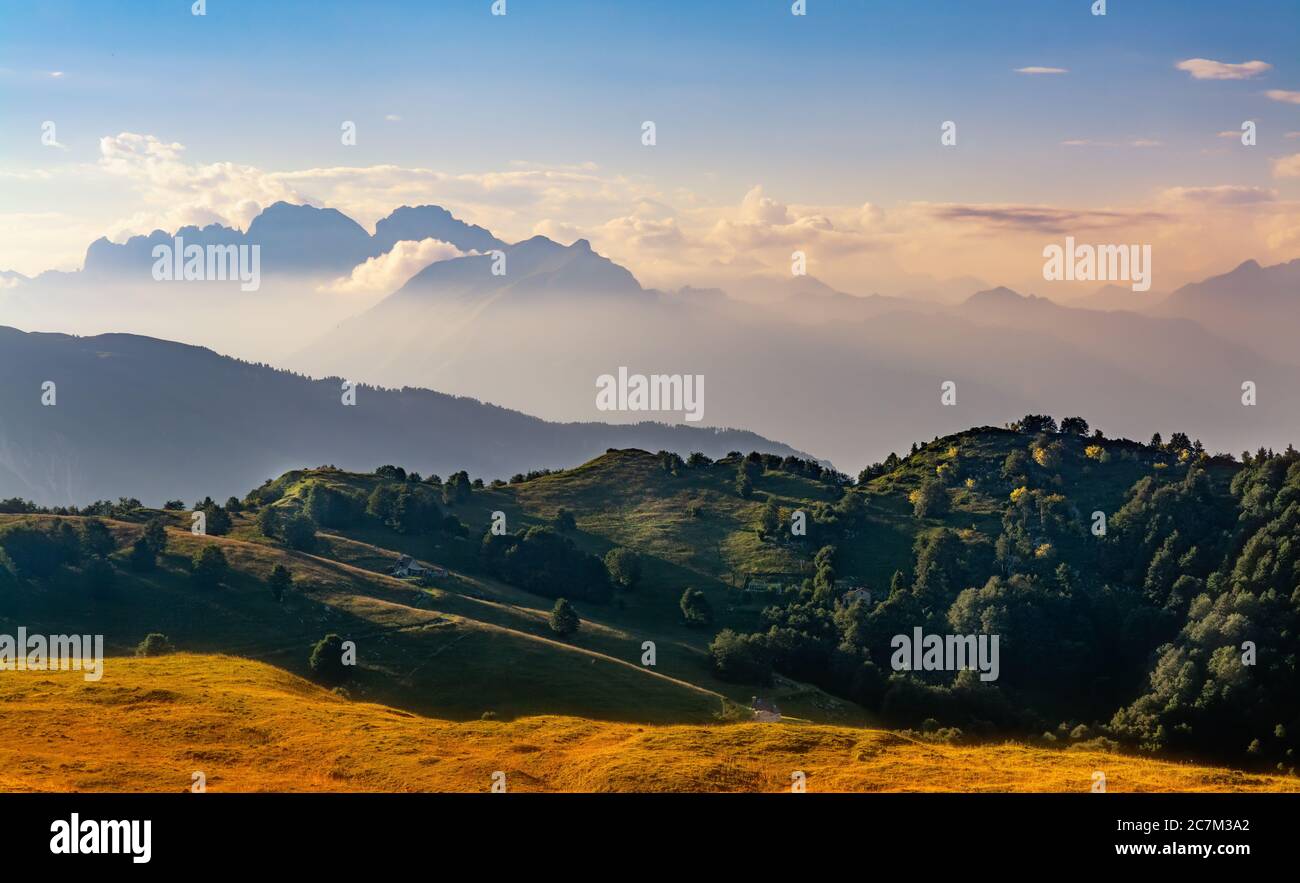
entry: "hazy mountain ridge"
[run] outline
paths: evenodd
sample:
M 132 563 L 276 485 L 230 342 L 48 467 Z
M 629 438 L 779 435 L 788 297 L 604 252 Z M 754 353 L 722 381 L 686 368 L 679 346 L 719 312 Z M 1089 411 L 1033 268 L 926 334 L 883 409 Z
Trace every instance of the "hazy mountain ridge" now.
M 85 338 L 0 329 L 0 496 L 21 496 L 46 504 L 86 503 L 95 499 L 134 495 L 148 503 L 240 493 L 290 468 L 328 463 L 364 471 L 390 461 L 442 475 L 461 469 L 488 480 L 538 468 L 576 465 L 612 447 L 666 448 L 684 456 L 697 449 L 714 457 L 738 448 L 808 456 L 786 446 L 740 430 L 716 430 L 651 423 L 627 426 L 547 422 L 516 411 L 425 389 L 359 387 L 354 408 L 342 405 L 340 378 L 319 380 L 222 356 L 201 347 L 119 333 Z M 42 383 L 53 380 L 57 399 L 51 408 L 41 404 Z

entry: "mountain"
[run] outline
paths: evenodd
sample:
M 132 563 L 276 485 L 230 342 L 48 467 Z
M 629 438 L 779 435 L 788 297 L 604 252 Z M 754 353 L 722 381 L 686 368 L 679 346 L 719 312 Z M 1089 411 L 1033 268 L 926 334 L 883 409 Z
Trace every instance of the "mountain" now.
M 580 239 L 567 247 L 539 235 L 510 246 L 501 246 L 505 256 L 504 264 L 497 265 L 491 255 L 470 256 L 435 262 L 419 272 L 372 312 L 381 319 L 386 310 L 415 301 L 460 301 L 475 307 L 502 296 L 540 298 L 550 295 L 571 296 L 608 296 L 640 294 L 644 290 L 629 271 L 593 251 L 588 240 Z
M 1241 344 L 1252 347 L 1271 358 L 1295 365 L 1300 363 L 1300 348 L 1295 344 L 1300 337 L 1300 258 L 1286 263 L 1264 267 L 1254 260 L 1245 261 L 1230 272 L 1179 288 L 1152 310 L 1155 315 L 1189 317 Z
M 255 216 L 246 231 L 215 224 L 201 228 L 189 226 L 178 229 L 174 235 L 183 238 L 186 245 L 260 245 L 263 274 L 322 276 L 346 275 L 352 268 L 368 259 L 387 253 L 397 241 L 432 238 L 447 242 L 464 251 L 486 251 L 504 245 L 483 228 L 460 221 L 445 209 L 435 205 L 403 206 L 377 222 L 375 235 L 369 234 L 362 226 L 336 209 L 279 202 L 274 203 Z M 173 245 L 173 234 L 158 229 L 147 235 L 134 236 L 119 245 L 101 237 L 89 246 L 82 271 L 89 277 L 150 278 L 155 245 Z
M 421 471 L 445 474 L 462 469 L 487 480 L 537 468 L 577 464 L 612 446 L 673 450 L 684 456 L 695 450 L 714 456 L 739 448 L 797 454 L 792 448 L 743 431 L 702 429 L 653 423 L 613 426 L 600 423 L 550 423 L 515 411 L 424 389 L 358 388 L 355 407 L 342 406 L 339 378 L 318 380 L 221 356 L 207 349 L 134 335 L 108 334 L 85 338 L 0 329 L 0 497 L 15 495 L 54 505 L 131 495 L 150 502 L 239 494 L 268 477 L 302 464 L 331 463 L 355 469 L 370 469 L 387 462 L 401 462 Z M 41 405 L 44 382 L 54 382 L 55 405 Z
M 498 239 L 485 229 L 476 225 L 471 225 L 457 219 L 447 210 L 435 205 L 425 205 L 416 207 L 402 206 L 377 223 L 373 243 L 377 254 L 387 253 L 397 241 L 419 241 L 430 237 L 454 245 L 462 251 L 477 251 L 484 252 L 504 247 L 505 243 Z

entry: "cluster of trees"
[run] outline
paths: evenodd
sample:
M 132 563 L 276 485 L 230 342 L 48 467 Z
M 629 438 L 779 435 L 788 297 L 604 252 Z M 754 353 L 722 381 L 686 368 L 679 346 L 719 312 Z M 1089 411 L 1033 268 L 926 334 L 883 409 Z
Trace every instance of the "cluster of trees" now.
M 1224 470 L 1195 455 L 1134 483 L 1100 535 L 1092 530 L 1093 500 L 1078 499 L 1053 471 L 1070 451 L 1060 445 L 1061 434 L 1087 435 L 1086 420 L 1029 415 L 1015 426 L 1035 439 L 1006 458 L 999 477 L 1014 488 L 1005 500 L 999 529 L 976 531 L 941 527 L 916 533 L 910 568 L 896 572 L 883 602 L 847 601 L 835 588 L 835 550 L 823 548 L 814 558 L 815 576 L 762 612 L 762 628 L 747 634 L 724 629 L 709 646 L 713 667 L 721 678 L 763 684 L 777 671 L 866 705 L 897 725 L 917 725 L 929 717 L 971 733 L 1031 735 L 1054 732 L 1085 733 L 1149 749 L 1165 749 L 1238 763 L 1256 762 L 1293 772 L 1300 728 L 1300 541 L 1300 453 L 1263 451 L 1242 458 L 1244 465 Z M 928 634 L 998 634 L 1001 672 L 996 682 L 981 682 L 976 672 L 894 672 L 890 664 L 891 638 L 920 627 Z M 1195 442 L 1179 432 L 1159 450 L 1198 452 Z M 930 514 L 932 500 L 913 498 L 918 514 Z
M 21 580 L 47 581 L 62 567 L 80 568 L 85 583 L 92 595 L 101 596 L 110 593 L 115 581 L 115 572 L 108 558 L 118 547 L 115 537 L 104 522 L 96 518 L 87 518 L 75 526 L 70 521 L 44 522 L 23 519 L 0 529 L 0 585 L 15 585 Z
M 480 561 L 486 571 L 499 579 L 539 595 L 554 598 L 568 596 L 599 603 L 609 600 L 612 594 L 610 575 L 603 560 L 580 550 L 572 540 L 547 527 L 534 526 L 518 532 L 495 535 L 489 531 L 484 535 L 480 551 Z

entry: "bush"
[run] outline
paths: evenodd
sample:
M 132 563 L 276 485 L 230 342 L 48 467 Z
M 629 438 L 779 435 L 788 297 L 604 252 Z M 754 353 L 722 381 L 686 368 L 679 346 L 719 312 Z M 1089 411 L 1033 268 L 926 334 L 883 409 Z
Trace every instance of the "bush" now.
M 150 633 L 135 647 L 135 655 L 141 657 L 152 657 L 164 655 L 175 652 L 175 648 L 167 637 L 160 633 Z
M 625 548 L 619 547 L 610 550 L 603 559 L 611 581 L 615 585 L 626 590 L 634 590 L 639 582 L 641 575 L 641 559 L 635 552 Z
M 579 629 L 581 621 L 578 615 L 568 600 L 563 598 L 558 598 L 550 614 L 549 625 L 553 632 L 562 637 L 566 637 L 574 633 Z
M 283 564 L 276 564 L 268 579 L 268 585 L 274 598 L 278 602 L 282 601 L 285 593 L 292 588 L 293 579 L 289 570 Z
M 258 513 L 257 522 L 258 528 L 264 537 L 271 539 L 275 539 L 281 535 L 281 521 L 278 511 L 268 506 L 264 506 Z
M 192 561 L 191 573 L 194 583 L 202 588 L 214 588 L 220 585 L 229 573 L 229 567 L 228 562 L 222 550 L 217 545 L 205 545 Z
M 317 539 L 316 532 L 316 524 L 306 515 L 300 513 L 290 516 L 282 526 L 284 543 L 296 551 L 310 551 L 315 548 Z
M 332 633 L 325 636 L 313 646 L 309 659 L 309 667 L 318 680 L 328 685 L 343 684 L 351 675 L 351 667 L 343 662 L 343 640 L 339 635 Z
M 702 590 L 687 587 L 680 600 L 680 606 L 686 623 L 694 625 L 707 625 L 711 623 L 713 618 L 712 608 Z
M 943 484 L 937 480 L 927 479 L 919 488 L 910 493 L 908 499 L 913 504 L 914 514 L 917 518 L 937 517 L 946 513 L 949 508 L 949 500 L 947 492 Z
M 157 561 L 157 554 L 155 550 L 145 537 L 140 537 L 133 543 L 128 562 L 131 570 L 140 573 L 152 572 L 156 569 Z

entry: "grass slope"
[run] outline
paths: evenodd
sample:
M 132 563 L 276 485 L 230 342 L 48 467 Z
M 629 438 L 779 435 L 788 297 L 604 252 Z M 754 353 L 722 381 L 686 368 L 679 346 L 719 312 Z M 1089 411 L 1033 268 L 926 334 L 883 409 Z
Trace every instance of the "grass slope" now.
M 808 791 L 1089 791 L 1094 770 L 1105 772 L 1109 791 L 1279 791 L 1300 789 L 1298 780 L 1080 750 L 1050 750 L 1013 745 L 958 747 L 921 743 L 885 731 L 801 724 L 633 725 L 544 715 L 510 722 L 454 722 L 417 717 L 393 708 L 347 700 L 264 663 L 230 657 L 182 654 L 147 659 L 109 658 L 101 682 L 86 683 L 79 672 L 8 672 L 0 679 L 0 791 L 188 791 L 194 772 L 203 772 L 211 791 L 488 791 L 494 771 L 503 771 L 510 791 L 785 791 L 795 770 L 806 772 Z

